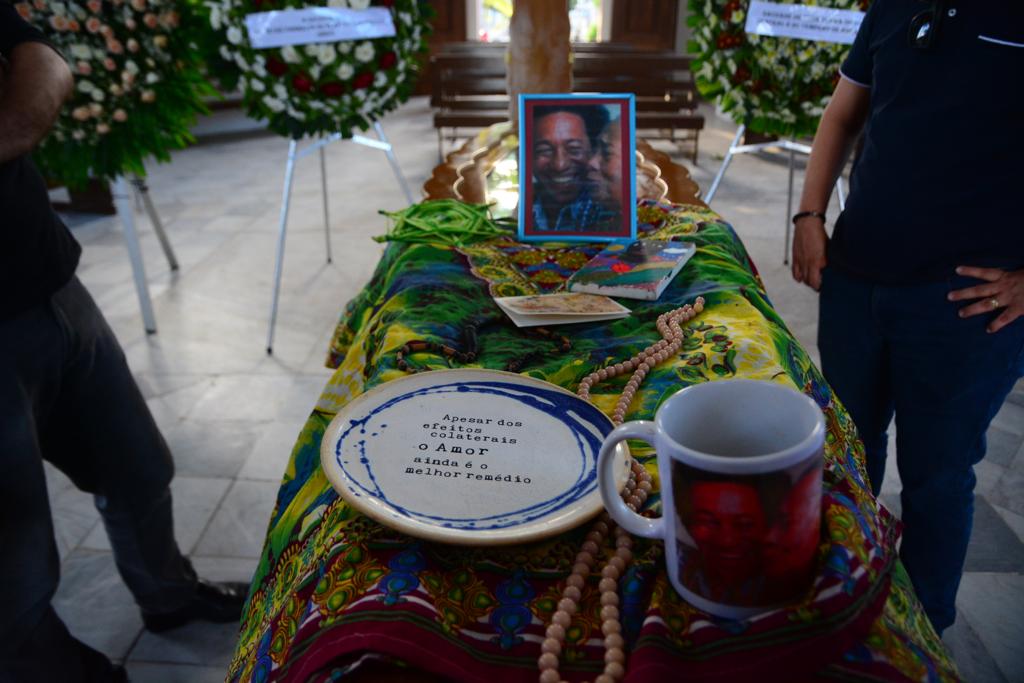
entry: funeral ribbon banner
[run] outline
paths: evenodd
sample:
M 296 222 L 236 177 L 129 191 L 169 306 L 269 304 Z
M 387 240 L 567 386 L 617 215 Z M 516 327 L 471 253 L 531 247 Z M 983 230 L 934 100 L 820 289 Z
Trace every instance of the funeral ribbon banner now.
M 864 16 L 864 12 L 853 10 L 844 10 L 797 4 L 785 4 L 760 0 L 752 0 L 746 17 L 745 32 L 753 34 L 778 37 L 794 38 L 826 42 L 852 44 Z
M 256 49 L 274 48 L 283 46 L 370 39 L 396 36 L 396 31 L 390 11 L 387 7 L 371 7 L 363 10 L 329 7 L 311 7 L 309 8 L 251 13 L 245 19 L 251 45 Z

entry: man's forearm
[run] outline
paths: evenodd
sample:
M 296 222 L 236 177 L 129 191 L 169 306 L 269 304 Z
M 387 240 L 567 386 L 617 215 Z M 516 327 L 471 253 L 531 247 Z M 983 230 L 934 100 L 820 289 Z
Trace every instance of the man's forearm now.
M 31 151 L 46 134 L 54 123 L 64 101 L 71 94 L 73 83 L 70 70 L 64 60 L 49 47 L 41 43 L 31 42 L 18 45 L 12 52 L 6 71 L 0 79 L 0 163 L 8 161 Z
M 858 87 L 847 83 L 841 83 L 826 110 L 816 134 L 806 172 L 804 185 L 799 206 L 801 211 L 812 211 L 825 212 L 835 183 L 845 164 L 863 126 L 868 99 L 867 91 L 860 91 Z

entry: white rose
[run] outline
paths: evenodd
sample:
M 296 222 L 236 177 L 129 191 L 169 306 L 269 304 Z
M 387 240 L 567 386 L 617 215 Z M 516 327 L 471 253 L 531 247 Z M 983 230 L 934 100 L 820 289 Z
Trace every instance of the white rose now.
M 287 90 L 283 85 L 279 84 L 275 84 L 273 88 L 275 94 L 278 98 L 285 99 L 287 98 Z
M 258 92 L 265 92 L 266 87 L 262 81 L 258 79 L 254 78 L 250 80 L 250 87 L 253 91 Z
M 305 52 L 308 56 L 315 57 L 318 55 L 320 47 L 318 44 L 309 44 L 304 47 Z
M 88 46 L 81 44 L 73 44 L 70 48 L 71 55 L 77 59 L 88 60 L 92 54 L 92 50 Z
M 85 138 L 85 133 L 81 130 L 75 129 L 77 130 L 72 131 L 72 137 L 76 140 L 81 140 Z
M 236 53 L 234 61 L 242 71 L 249 71 L 249 66 L 248 64 L 240 53 Z
M 252 70 L 255 75 L 261 78 L 266 78 L 268 74 L 261 60 L 257 60 L 252 66 Z
M 365 41 L 355 48 L 354 56 L 360 61 L 365 63 L 369 62 L 374 58 L 375 52 L 373 45 L 369 41 Z
M 366 9 L 370 4 L 369 0 L 349 0 L 349 6 L 353 9 L 359 10 Z
M 151 72 L 146 77 L 146 84 L 154 84 L 159 82 L 160 78 L 157 73 Z
M 382 87 L 387 81 L 387 75 L 382 71 L 378 71 L 375 76 L 373 83 L 374 86 L 378 88 Z
M 322 72 L 322 66 L 316 64 L 310 67 L 309 72 L 311 76 L 314 80 L 318 80 Z
M 233 26 L 228 29 L 227 34 L 227 38 L 229 42 L 236 45 L 242 43 L 243 36 L 241 31 L 237 26 Z
M 289 105 L 288 110 L 288 114 L 294 118 L 300 121 L 305 121 L 305 114 L 299 110 Z
M 295 64 L 301 62 L 301 57 L 292 45 L 287 45 L 281 48 L 281 54 L 286 63 Z
M 216 30 L 219 30 L 221 26 L 221 21 L 222 17 L 220 7 L 215 4 L 210 4 L 210 19 L 211 27 Z
M 354 68 L 348 63 L 343 63 L 336 71 L 337 75 L 341 80 L 345 81 L 349 79 L 353 76 L 354 72 Z
M 224 45 L 219 46 L 219 52 L 222 58 L 227 61 L 232 61 L 233 57 L 231 51 Z
M 87 80 L 80 80 L 77 84 L 78 90 L 84 93 L 88 93 L 95 89 L 95 87 L 93 83 Z
M 337 47 L 338 51 L 342 54 L 348 54 L 352 50 L 352 46 L 351 42 L 342 42 Z
M 263 103 L 271 110 L 274 112 L 279 112 L 284 111 L 285 107 L 284 103 L 280 100 L 267 95 L 262 98 Z
M 334 62 L 337 57 L 337 52 L 333 46 L 328 44 L 321 45 L 317 55 L 316 55 L 319 62 L 324 65 L 329 65 Z
M 91 98 L 97 102 L 100 102 L 104 100 L 105 96 L 104 92 L 101 89 L 95 88 L 90 92 Z

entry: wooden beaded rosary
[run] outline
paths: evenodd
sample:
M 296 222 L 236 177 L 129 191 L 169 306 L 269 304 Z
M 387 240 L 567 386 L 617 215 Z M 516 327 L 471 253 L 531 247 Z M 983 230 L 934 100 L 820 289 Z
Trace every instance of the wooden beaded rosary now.
M 572 617 L 578 610 L 583 588 L 597 562 L 601 547 L 610 531 L 614 530 L 616 551 L 601 567 L 600 593 L 602 630 L 605 650 L 603 672 L 595 678 L 594 683 L 614 683 L 625 675 L 625 642 L 621 634 L 618 589 L 618 581 L 632 559 L 632 539 L 628 532 L 614 524 L 607 512 L 603 512 L 590 528 L 578 553 L 556 609 L 546 629 L 538 663 L 540 683 L 565 683 L 559 671 L 559 658 Z M 611 419 L 616 426 L 620 425 L 637 391 L 649 372 L 660 363 L 677 355 L 684 341 L 685 333 L 681 326 L 703 312 L 705 300 L 698 296 L 693 305 L 686 304 L 658 317 L 656 324 L 662 339 L 627 360 L 593 372 L 580 381 L 577 392 L 579 397 L 589 402 L 591 387 L 627 372 L 632 374 L 616 404 Z M 463 363 L 472 362 L 477 356 L 475 325 L 471 333 L 472 343 L 468 351 L 460 351 L 445 345 L 417 340 L 403 345 L 396 355 L 398 369 L 416 373 L 421 370 L 409 365 L 407 358 L 411 353 L 426 351 L 435 352 Z M 651 477 L 640 463 L 634 460 L 630 463 L 630 474 L 622 492 L 627 507 L 634 511 L 639 510 L 652 490 Z M 544 330 L 541 335 L 554 340 L 561 351 L 571 348 L 568 338 Z M 520 362 L 514 372 L 525 364 L 523 358 Z

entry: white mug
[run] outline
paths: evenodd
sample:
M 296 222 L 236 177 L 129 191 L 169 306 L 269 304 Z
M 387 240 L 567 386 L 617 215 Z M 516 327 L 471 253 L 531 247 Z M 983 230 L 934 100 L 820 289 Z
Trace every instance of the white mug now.
M 670 397 L 659 407 L 654 420 L 623 423 L 606 437 L 599 456 L 598 477 L 604 504 L 613 518 L 626 530 L 638 536 L 664 539 L 669 579 L 684 600 L 707 613 L 731 619 L 744 619 L 799 599 L 811 585 L 820 538 L 822 465 L 825 427 L 822 411 L 812 399 L 785 385 L 759 380 L 729 379 L 689 386 Z M 639 439 L 654 446 L 658 458 L 663 517 L 646 519 L 627 507 L 616 488 L 613 457 L 616 445 L 627 439 Z

